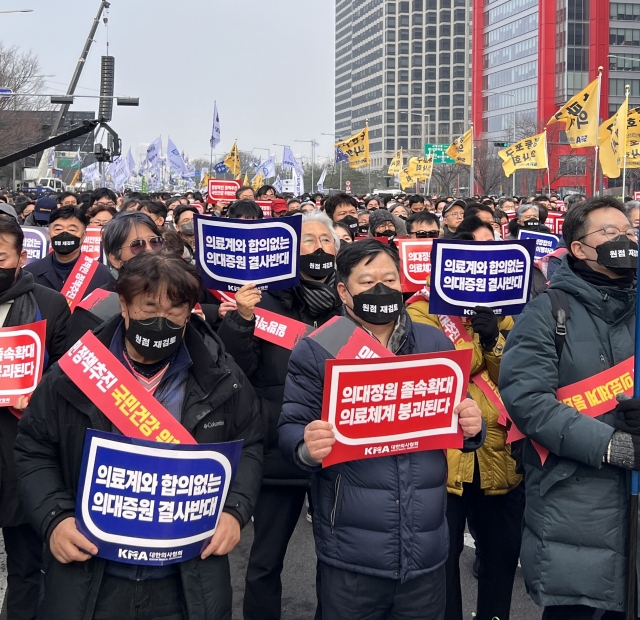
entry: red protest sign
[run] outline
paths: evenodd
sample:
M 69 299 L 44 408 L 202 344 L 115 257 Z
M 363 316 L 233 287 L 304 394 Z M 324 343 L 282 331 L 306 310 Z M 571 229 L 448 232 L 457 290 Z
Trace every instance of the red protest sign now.
M 551 231 L 553 234 L 560 235 L 562 234 L 562 228 L 564 221 L 564 213 L 554 212 L 549 212 L 545 224 Z
M 232 202 L 236 200 L 236 192 L 241 186 L 241 182 L 237 180 L 231 180 L 209 179 L 208 188 L 208 197 L 210 202 L 217 202 L 219 201 Z
M 264 309 L 257 307 L 254 309 L 255 319 L 255 324 L 254 335 L 259 338 L 287 349 L 292 350 L 297 343 L 304 337 L 314 331 L 314 328 L 303 323 Z
M 336 440 L 331 452 L 323 461 L 323 467 L 352 460 L 399 454 L 408 452 L 463 447 L 463 437 L 454 408 L 465 397 L 469 380 L 472 351 L 462 350 L 379 359 L 357 360 L 327 360 L 322 414 L 321 419 L 333 424 Z
M 91 332 L 87 332 L 59 361 L 60 367 L 73 382 L 125 436 L 167 443 L 196 444 L 195 439 L 190 434 L 136 379 L 125 367 Z
M 231 292 L 225 292 L 212 289 L 208 289 L 218 300 L 222 302 L 226 302 L 235 303 L 235 293 Z
M 101 288 L 97 288 L 91 293 L 87 296 L 82 299 L 76 306 L 85 310 L 90 311 L 102 301 L 108 297 L 113 293 Z
M 29 395 L 34 391 L 40 380 L 43 372 L 46 332 L 46 319 L 35 323 L 14 327 L 0 328 L 0 406 L 13 406 L 21 396 Z
M 93 259 L 100 262 L 102 258 L 101 241 L 102 227 L 88 227 L 86 230 L 85 238 L 81 248 L 82 254 L 90 256 Z
M 272 205 L 271 201 L 265 201 L 259 200 L 255 202 L 259 205 L 263 212 L 264 217 L 272 217 Z
M 433 242 L 433 239 L 394 239 L 399 250 L 401 269 L 400 268 L 402 292 L 416 292 L 420 290 L 425 286 L 427 277 L 431 274 L 430 254 Z
M 88 255 L 81 254 L 65 283 L 64 287 L 60 292 L 66 299 L 72 313 L 78 303 L 83 299 L 90 282 L 98 267 L 98 262 Z

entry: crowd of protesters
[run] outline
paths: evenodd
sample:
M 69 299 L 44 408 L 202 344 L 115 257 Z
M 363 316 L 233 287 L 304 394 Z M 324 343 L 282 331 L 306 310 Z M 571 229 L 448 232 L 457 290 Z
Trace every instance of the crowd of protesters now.
M 316 620 L 463 620 L 460 562 L 467 527 L 476 541 L 477 620 L 509 620 L 516 567 L 521 564 L 527 588 L 545 620 L 622 619 L 625 611 L 628 546 L 628 471 L 640 471 L 640 400 L 628 398 L 595 418 L 556 398 L 556 390 L 600 374 L 634 355 L 639 203 L 585 195 L 459 198 L 400 194 L 357 196 L 345 193 L 281 196 L 267 184 L 256 190 L 240 186 L 234 202 L 210 202 L 199 192 L 146 194 L 102 188 L 79 195 L 69 191 L 36 198 L 22 192 L 0 194 L 0 318 L 5 328 L 47 319 L 45 375 L 32 397 L 0 410 L 0 519 L 7 556 L 9 620 L 88 620 L 93 619 L 230 620 L 232 595 L 228 556 L 239 542 L 242 529 L 252 521 L 254 534 L 246 575 L 243 608 L 244 620 L 279 620 L 282 612 L 282 568 L 289 543 L 307 500 L 317 555 Z M 112 424 L 61 369 L 57 361 L 89 329 L 152 395 L 202 444 L 243 439 L 242 456 L 216 532 L 199 558 L 153 569 L 94 557 L 99 550 L 77 529 L 74 516 L 85 432 L 90 428 L 114 432 Z M 464 438 L 462 450 L 413 452 L 321 467 L 336 441 L 333 427 L 321 417 L 327 350 L 307 337 L 291 351 L 256 336 L 256 307 L 316 328 L 343 315 L 396 356 L 470 348 L 473 376 L 483 370 L 524 438 L 512 444 L 498 404 L 472 381 L 456 410 Z M 534 271 L 530 301 L 521 316 L 499 316 L 479 305 L 463 323 L 467 336 L 452 344 L 444 328 L 447 317 L 431 313 L 428 296 L 403 292 L 395 239 L 458 239 L 480 243 L 518 239 L 519 230 L 551 233 L 546 224 L 550 211 L 564 214 L 558 249 Z M 257 201 L 270 201 L 270 217 L 301 217 L 300 282 L 293 288 L 265 293 L 248 283 L 230 300 L 221 300 L 204 287 L 195 261 L 195 215 L 258 221 L 266 216 Z M 101 227 L 104 262 L 94 271 L 85 294 L 106 290 L 113 303 L 71 312 L 61 292 L 81 256 L 87 227 Z M 52 250 L 46 257 L 27 264 L 23 227 L 47 227 Z M 141 344 L 150 329 L 160 338 L 178 334 L 171 345 L 155 351 Z

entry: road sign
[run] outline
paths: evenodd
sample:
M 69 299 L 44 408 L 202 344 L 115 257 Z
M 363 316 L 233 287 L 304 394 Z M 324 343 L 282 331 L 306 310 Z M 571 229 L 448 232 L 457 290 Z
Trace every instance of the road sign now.
M 450 145 L 448 144 L 433 144 L 427 143 L 424 148 L 424 152 L 426 156 L 433 155 L 435 164 L 443 164 L 441 163 L 453 164 L 456 162 L 445 154 Z
M 0 88 L 0 98 L 7 98 L 11 97 L 13 93 L 12 89 L 8 88 Z
M 351 191 L 351 183 L 348 179 L 345 183 L 345 189 L 346 193 L 350 193 Z

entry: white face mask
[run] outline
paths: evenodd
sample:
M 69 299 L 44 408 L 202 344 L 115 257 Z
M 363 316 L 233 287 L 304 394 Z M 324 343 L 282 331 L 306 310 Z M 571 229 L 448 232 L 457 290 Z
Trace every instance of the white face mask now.
M 166 220 L 166 222 L 171 222 L 169 223 L 173 222 L 173 216 L 171 215 L 167 215 Z

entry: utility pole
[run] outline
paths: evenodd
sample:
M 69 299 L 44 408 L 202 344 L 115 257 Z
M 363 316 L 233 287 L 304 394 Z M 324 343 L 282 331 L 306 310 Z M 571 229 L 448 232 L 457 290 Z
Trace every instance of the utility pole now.
M 67 96 L 74 95 L 78 83 L 96 33 L 103 11 L 109 8 L 111 3 L 106 0 L 100 0 L 100 7 L 92 25 L 91 29 L 78 62 L 67 91 Z M 68 111 L 70 104 L 62 104 L 50 133 L 51 137 L 56 136 L 63 121 L 64 117 Z

